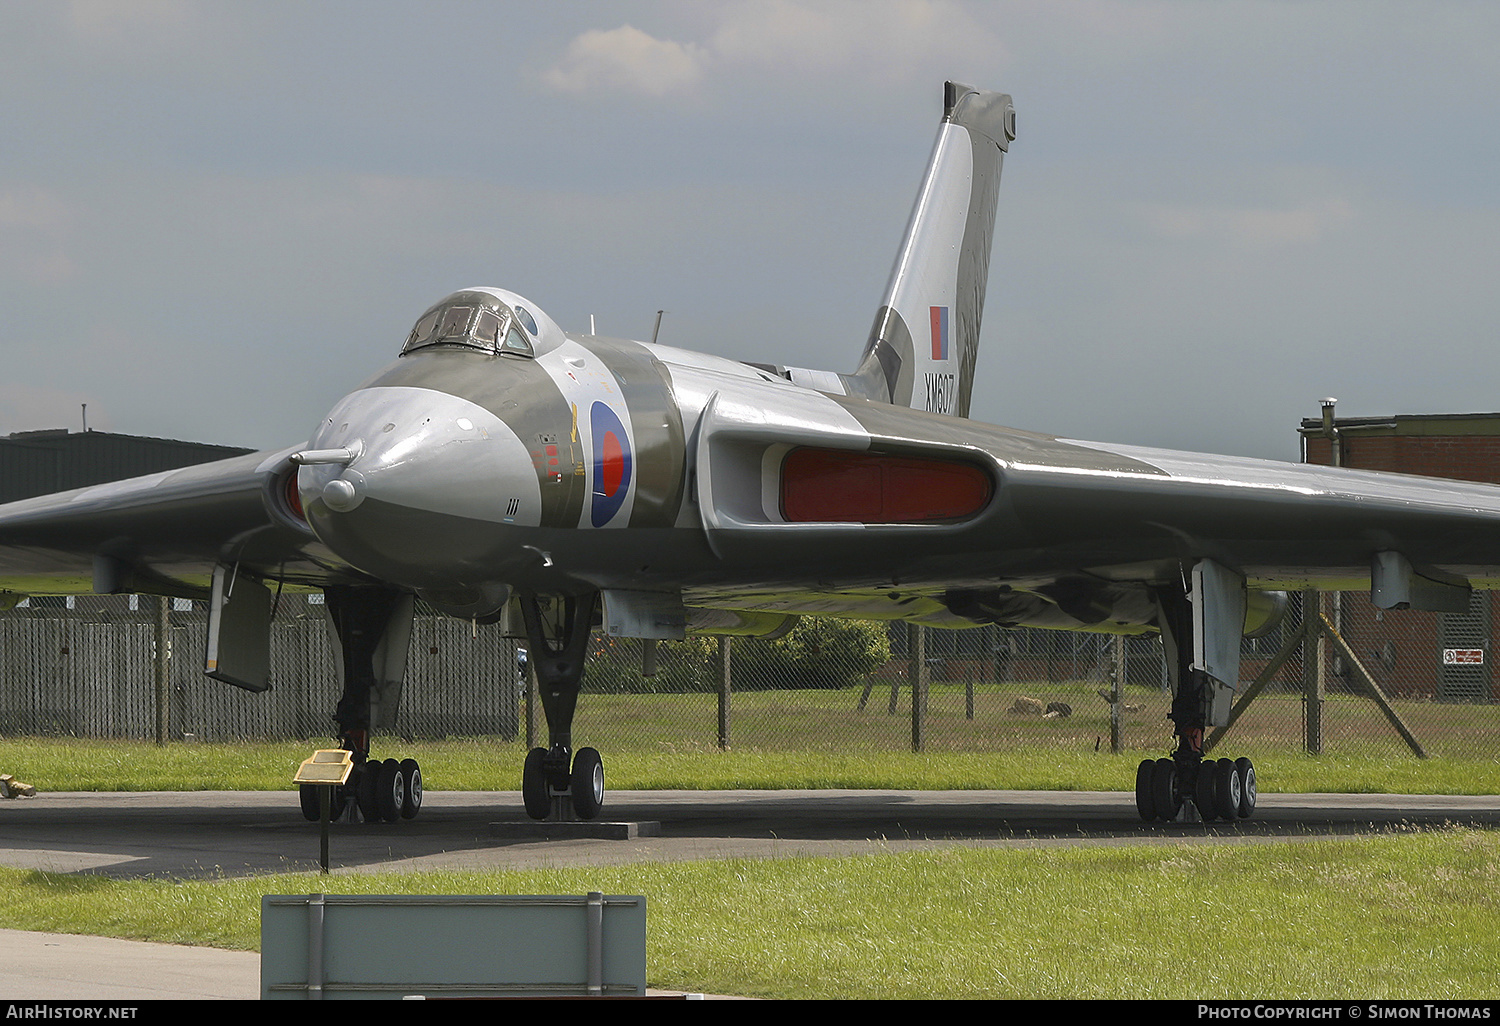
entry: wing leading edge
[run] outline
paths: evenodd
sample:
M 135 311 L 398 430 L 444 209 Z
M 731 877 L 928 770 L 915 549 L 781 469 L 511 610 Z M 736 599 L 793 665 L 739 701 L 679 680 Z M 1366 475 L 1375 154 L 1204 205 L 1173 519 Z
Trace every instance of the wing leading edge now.
M 295 470 L 288 458 L 294 449 L 248 455 L 0 505 L 0 589 L 13 595 L 140 592 L 195 597 L 206 597 L 215 565 L 237 565 L 253 575 L 311 587 L 365 579 L 321 545 L 302 521 L 294 490 L 287 487 Z
M 1453 588 L 1500 588 L 1500 486 L 1069 440 L 829 396 L 846 428 L 840 433 L 775 424 L 750 402 L 715 402 L 698 427 L 698 497 L 710 544 L 729 567 L 745 566 L 743 584 L 695 582 L 684 596 L 688 605 L 910 620 L 948 627 L 980 623 L 1131 631 L 1146 629 L 1157 619 L 1150 592 L 1177 582 L 1183 568 L 1206 558 L 1235 569 L 1253 590 L 1389 588 L 1393 571 Z M 780 505 L 786 456 L 807 447 L 942 459 L 985 469 L 994 482 L 992 498 L 972 516 L 939 523 L 791 522 Z M 747 569 L 759 558 L 759 576 Z

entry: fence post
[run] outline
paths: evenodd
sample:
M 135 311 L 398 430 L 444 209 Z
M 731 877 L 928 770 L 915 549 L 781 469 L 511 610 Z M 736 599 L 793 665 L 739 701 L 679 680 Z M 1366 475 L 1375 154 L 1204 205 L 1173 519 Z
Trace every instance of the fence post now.
M 155 740 L 158 745 L 165 745 L 168 739 L 171 660 L 171 598 L 167 596 L 155 596 L 156 612 L 153 634 L 153 656 L 155 715 Z
M 1322 611 L 1323 597 L 1321 592 L 1310 590 L 1303 593 L 1302 624 L 1304 635 L 1303 657 L 1304 665 L 1304 743 L 1307 754 L 1322 754 L 1323 738 L 1321 715 L 1324 701 L 1327 639 L 1317 625 Z
M 924 740 L 927 697 L 928 671 L 926 659 L 925 628 L 917 623 L 909 623 L 909 651 L 910 667 L 908 676 L 912 686 L 911 735 L 912 750 L 919 753 L 924 749 Z
M 1121 751 L 1121 727 L 1120 714 L 1127 677 L 1126 636 L 1117 633 L 1112 639 L 1114 660 L 1113 686 L 1110 708 L 1111 752 L 1118 755 Z
M 730 733 L 731 670 L 731 638 L 727 635 L 718 637 L 718 745 L 721 751 L 729 749 Z

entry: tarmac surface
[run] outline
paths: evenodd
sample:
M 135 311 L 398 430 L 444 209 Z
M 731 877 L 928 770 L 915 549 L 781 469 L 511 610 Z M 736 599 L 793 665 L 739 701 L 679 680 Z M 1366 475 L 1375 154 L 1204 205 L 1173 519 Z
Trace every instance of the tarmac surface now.
M 610 792 L 602 821 L 635 825 L 630 831 L 593 824 L 536 825 L 526 818 L 515 792 L 428 792 L 419 818 L 394 824 L 334 823 L 329 833 L 332 873 L 619 864 L 638 861 L 838 855 L 930 849 L 955 844 L 993 846 L 1107 845 L 1190 841 L 1196 843 L 1273 843 L 1457 825 L 1500 826 L 1500 796 L 1262 794 L 1254 817 L 1229 823 L 1143 824 L 1130 795 L 1122 792 L 906 791 Z M 128 878 L 186 878 L 313 870 L 319 867 L 320 825 L 303 820 L 295 792 L 56 793 L 0 802 L 0 865 L 53 872 Z M 0 988 L 0 1000 L 82 999 L 127 1001 L 178 998 L 257 998 L 260 990 L 258 954 L 73 936 L 0 931 Z

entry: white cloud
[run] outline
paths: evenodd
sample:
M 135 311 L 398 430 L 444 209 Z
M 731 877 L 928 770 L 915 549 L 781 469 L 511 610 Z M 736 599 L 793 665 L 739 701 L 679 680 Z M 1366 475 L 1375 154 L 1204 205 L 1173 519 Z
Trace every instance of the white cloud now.
M 658 39 L 628 24 L 608 31 L 590 30 L 574 38 L 569 44 L 562 60 L 543 74 L 543 82 L 565 92 L 580 93 L 620 89 L 652 97 L 658 97 L 693 87 L 702 77 L 707 56 L 700 46 Z
M 929 77 L 935 61 L 958 79 L 992 65 L 1007 53 L 996 33 L 962 6 L 947 0 L 844 0 L 814 3 L 791 0 L 747 0 L 714 5 L 712 20 L 699 42 L 679 42 L 655 37 L 628 24 L 609 31 L 589 30 L 571 40 L 562 58 L 542 75 L 545 84 L 566 92 L 621 89 L 655 98 L 699 87 L 714 72 L 746 72 L 779 80 L 790 74 L 805 77 L 851 76 L 862 82 L 908 81 L 913 76 Z

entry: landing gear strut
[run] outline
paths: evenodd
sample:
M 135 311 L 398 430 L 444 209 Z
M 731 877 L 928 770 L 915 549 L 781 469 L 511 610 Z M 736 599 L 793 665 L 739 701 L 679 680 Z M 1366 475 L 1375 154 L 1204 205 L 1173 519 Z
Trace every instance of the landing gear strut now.
M 326 603 L 343 677 L 343 691 L 335 712 L 339 745 L 352 753 L 354 768 L 347 783 L 335 792 L 334 818 L 347 814 L 351 821 L 357 816 L 368 822 L 394 822 L 415 817 L 420 811 L 424 794 L 420 767 L 414 759 L 380 761 L 368 757 L 373 705 L 378 704 L 386 726 L 394 723 L 395 703 L 410 637 L 413 608 L 411 596 L 388 588 L 340 586 L 325 588 Z M 301 785 L 299 797 L 303 816 L 309 820 L 320 819 L 318 785 Z
M 1248 758 L 1211 760 L 1204 757 L 1203 742 L 1206 727 L 1226 724 L 1238 671 L 1238 650 L 1244 619 L 1243 579 L 1206 559 L 1193 567 L 1182 588 L 1158 594 L 1158 623 L 1167 655 L 1173 698 L 1170 714 L 1177 743 L 1171 758 L 1142 761 L 1137 770 L 1135 792 L 1138 813 L 1145 822 L 1247 818 L 1255 810 L 1257 793 L 1254 766 Z
M 583 820 L 596 818 L 604 802 L 604 773 L 601 755 L 593 747 L 572 751 L 572 724 L 598 597 L 592 593 L 554 598 L 546 610 L 535 594 L 521 594 L 520 601 L 529 644 L 530 666 L 534 669 L 549 732 L 549 747 L 531 749 L 524 762 L 522 782 L 523 804 L 532 819 L 567 819 L 574 815 Z

